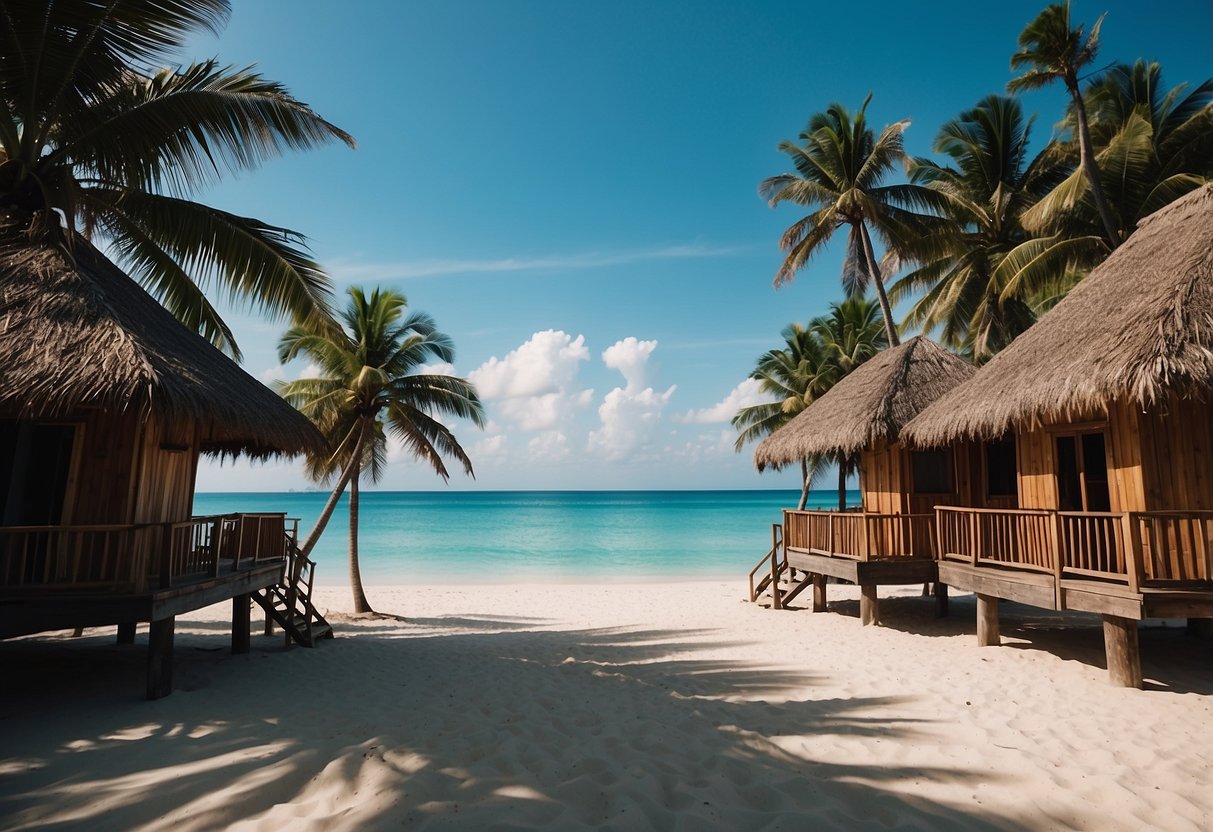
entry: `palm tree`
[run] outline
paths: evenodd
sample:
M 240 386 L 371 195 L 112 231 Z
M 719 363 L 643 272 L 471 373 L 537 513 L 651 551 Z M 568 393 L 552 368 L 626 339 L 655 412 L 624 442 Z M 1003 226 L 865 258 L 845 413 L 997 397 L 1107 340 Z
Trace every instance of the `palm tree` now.
M 1119 237 L 1124 240 L 1133 232 L 1138 221 L 1213 178 L 1213 78 L 1190 89 L 1184 83 L 1167 91 L 1159 64 L 1139 61 L 1132 65 L 1115 64 L 1084 90 L 1083 99 L 1090 124 L 1091 143 L 1100 166 L 1105 196 Z M 1082 203 L 1068 211 L 1067 204 L 1074 183 L 1066 182 L 1038 204 L 1028 215 L 1027 222 L 1039 228 L 1086 222 Z M 1076 154 L 1073 142 L 1058 144 L 1055 153 L 1070 161 Z M 1071 107 L 1065 122 L 1073 131 L 1078 113 Z
M 821 341 L 828 363 L 835 369 L 830 386 L 890 345 L 886 331 L 878 317 L 880 308 L 865 297 L 853 296 L 840 303 L 831 304 L 829 313 L 814 319 L 809 326 Z M 833 460 L 838 466 L 838 488 L 839 510 L 846 509 L 846 480 L 858 470 L 858 457 L 835 454 Z
M 1011 58 L 1011 69 L 1016 70 L 1028 68 L 1021 76 L 1009 82 L 1006 89 L 1012 93 L 1040 88 L 1058 80 L 1063 82 L 1070 96 L 1075 116 L 1074 123 L 1078 139 L 1082 184 L 1089 188 L 1110 247 L 1115 248 L 1121 241 L 1103 190 L 1100 172 L 1095 157 L 1085 105 L 1079 86 L 1079 73 L 1094 60 L 1099 48 L 1099 33 L 1103 17 L 1098 19 L 1087 36 L 1082 25 L 1071 28 L 1069 0 L 1065 2 L 1048 6 L 1021 32 L 1018 39 L 1019 49 Z M 1071 200 L 1081 196 L 1081 192 L 1071 191 Z
M 1071 169 L 1047 149 L 1034 157 L 1029 153 L 1032 119 L 1026 119 L 1017 99 L 991 95 L 942 126 L 935 140 L 934 150 L 949 157 L 951 165 L 941 165 L 926 159 L 915 159 L 910 169 L 911 180 L 937 192 L 946 199 L 944 214 L 951 228 L 931 244 L 933 251 L 889 289 L 894 301 L 917 297 L 902 325 L 941 331 L 942 340 L 980 362 L 989 358 L 1035 322 L 1037 296 L 1030 291 L 1070 274 L 1076 257 L 1094 250 L 1107 253 L 1100 239 L 1087 236 L 1036 238 L 1025 229 L 1021 218 L 1064 179 Z M 1020 288 L 1008 294 L 1008 286 Z
M 778 148 L 790 157 L 796 171 L 768 178 L 759 185 L 759 192 L 772 207 L 788 201 L 814 210 L 786 230 L 780 241 L 781 247 L 787 254 L 773 282 L 782 286 L 823 249 L 836 230 L 846 226 L 849 232 L 841 280 L 848 296 L 864 293 L 869 283 L 874 284 L 883 315 L 888 343 L 896 345 L 898 340 L 880 269 L 873 250 L 869 226 L 889 249 L 897 249 L 908 239 L 927 235 L 933 226 L 929 218 L 910 209 L 934 207 L 936 200 L 930 192 L 911 184 L 880 185 L 895 165 L 905 159 L 902 137 L 909 120 L 900 121 L 886 127 L 877 138 L 866 122 L 866 108 L 871 99 L 870 93 L 853 117 L 841 104 L 831 104 L 824 113 L 813 114 L 800 137 L 801 145 L 785 140 Z
M 759 381 L 761 391 L 775 397 L 773 401 L 741 408 L 731 422 L 740 431 L 734 447 L 739 452 L 748 443 L 772 433 L 785 425 L 846 375 L 886 346 L 887 342 L 878 304 L 861 297 L 854 297 L 831 305 L 829 313 L 812 320 L 807 327 L 793 323 L 782 331 L 785 347 L 764 353 L 749 377 Z M 802 488 L 798 509 L 804 509 L 811 485 L 831 462 L 839 466 L 839 491 L 840 509 L 845 508 L 847 477 L 854 471 L 855 459 L 829 455 L 814 455 L 801 460 Z
M 794 322 L 780 332 L 785 344 L 784 348 L 771 350 L 761 357 L 748 377 L 759 382 L 759 389 L 765 394 L 776 397 L 771 401 L 741 408 L 732 419 L 732 424 L 739 432 L 734 451 L 740 452 L 746 444 L 769 435 L 785 425 L 828 389 L 833 382 L 836 368 L 827 361 L 825 350 L 816 332 Z M 802 488 L 797 510 L 804 510 L 811 486 L 830 461 L 823 455 L 812 455 L 800 461 Z
M 279 393 L 319 426 L 329 440 L 330 454 L 309 459 L 309 474 L 323 482 L 341 473 L 321 515 L 301 549 L 306 556 L 318 540 L 347 484 L 350 488 L 349 570 L 356 612 L 372 612 L 361 581 L 358 554 L 359 481 L 365 469 L 376 482 L 385 466 L 386 435 L 394 436 L 414 456 L 428 463 L 444 481 L 450 477 L 443 457 L 452 457 L 468 475 L 474 476 L 472 463 L 450 429 L 436 417 L 443 415 L 469 419 L 481 427 L 485 418 L 475 387 L 464 378 L 420 372 L 428 361 L 452 362 L 455 353 L 450 338 L 438 331 L 432 319 L 423 313 L 408 312 L 405 296 L 376 288 L 369 296 L 359 288 L 349 289 L 350 301 L 340 316 L 341 326 L 314 320 L 286 331 L 279 343 L 279 359 L 284 363 L 304 354 L 320 368 L 320 376 L 280 384 Z
M 246 171 L 289 150 L 308 149 L 333 140 L 353 145 L 352 138 L 289 94 L 283 87 L 249 70 L 223 67 L 212 60 L 172 69 L 157 68 L 199 30 L 220 31 L 230 12 L 227 0 L 127 0 L 117 3 L 58 0 L 52 3 L 5 3 L 0 25 L 0 236 L 13 242 L 44 237 L 63 242 L 69 251 L 83 239 L 100 238 L 131 274 L 185 324 L 238 358 L 239 350 L 232 333 L 202 291 L 213 282 L 275 316 L 290 315 L 297 321 L 329 309 L 329 282 L 296 232 L 191 201 L 190 194 L 230 174 Z

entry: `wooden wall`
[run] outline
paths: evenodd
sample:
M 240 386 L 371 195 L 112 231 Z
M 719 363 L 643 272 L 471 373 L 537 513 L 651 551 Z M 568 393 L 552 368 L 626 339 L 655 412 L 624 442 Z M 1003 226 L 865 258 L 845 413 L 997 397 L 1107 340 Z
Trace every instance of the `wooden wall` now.
M 191 515 L 199 444 L 196 430 L 192 422 L 168 425 L 154 420 L 149 423 L 144 433 L 141 452 L 139 481 L 133 505 L 133 523 L 170 522 L 189 519 Z
M 907 509 L 907 493 L 910 487 L 908 466 L 905 452 L 899 443 L 882 443 L 873 449 L 861 453 L 860 470 L 860 486 L 863 510 L 874 513 L 905 513 Z
M 1134 436 L 1140 449 L 1141 491 L 1138 496 L 1144 510 L 1213 510 L 1213 407 L 1206 403 L 1172 397 L 1143 414 L 1132 411 L 1136 418 Z
M 1055 509 L 1058 505 L 1058 498 L 1055 470 L 1055 448 L 1052 433 L 1044 428 L 1028 431 L 1019 431 L 1016 437 L 1017 472 L 1019 507 L 1026 509 Z

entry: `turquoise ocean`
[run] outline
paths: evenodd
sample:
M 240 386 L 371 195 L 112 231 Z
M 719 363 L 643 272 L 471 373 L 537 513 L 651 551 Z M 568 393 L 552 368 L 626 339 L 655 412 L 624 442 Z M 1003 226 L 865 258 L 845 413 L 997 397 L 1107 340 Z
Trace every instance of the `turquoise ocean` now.
M 739 490 L 729 491 L 495 491 L 408 492 L 364 491 L 360 496 L 360 564 L 366 584 L 451 583 L 649 579 L 672 577 L 742 579 L 770 546 L 771 524 L 780 522 L 782 508 L 795 506 L 800 492 L 779 490 Z M 281 512 L 300 519 L 301 538 L 309 531 L 329 495 L 320 492 L 197 493 L 194 508 L 196 516 L 235 512 Z M 318 579 L 328 583 L 347 583 L 348 510 L 344 496 L 314 552 Z M 811 491 L 809 508 L 825 508 L 837 506 L 837 490 Z M 851 491 L 847 501 L 858 503 L 858 492 Z

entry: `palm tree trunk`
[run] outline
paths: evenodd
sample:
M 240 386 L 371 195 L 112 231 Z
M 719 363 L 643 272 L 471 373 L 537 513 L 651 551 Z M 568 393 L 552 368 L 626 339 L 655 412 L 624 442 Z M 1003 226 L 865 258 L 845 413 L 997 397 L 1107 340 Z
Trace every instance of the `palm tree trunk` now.
M 860 222 L 859 226 L 863 245 L 865 259 L 875 286 L 884 321 L 887 339 L 890 347 L 894 347 L 900 344 L 896 331 L 891 309 L 885 289 L 879 265 L 875 259 L 873 247 L 865 223 Z
M 800 499 L 798 505 L 798 510 L 802 511 L 806 509 L 808 493 L 810 486 L 810 479 L 807 459 L 802 459 L 800 464 L 802 476 L 802 486 Z
M 1099 170 L 1094 157 L 1085 105 L 1076 80 L 1065 79 L 1074 104 L 1077 121 L 1080 158 L 1081 166 L 1091 188 L 1093 199 L 1105 230 L 1110 248 L 1115 249 L 1119 244 L 1119 233 L 1102 188 Z
M 300 548 L 301 553 L 304 557 L 308 557 L 325 529 L 333 513 L 341 495 L 344 491 L 352 478 L 357 463 L 360 459 L 367 434 L 365 426 L 360 431 L 355 446 L 352 461 L 346 468 L 329 497 L 316 523 Z
M 359 484 L 361 469 L 361 458 L 356 456 L 355 471 L 349 482 L 350 491 L 349 510 L 349 576 L 353 597 L 355 613 L 373 613 L 362 584 L 358 555 L 359 490 Z
M 846 511 L 846 473 L 847 467 L 845 459 L 840 457 L 838 461 L 838 472 L 839 470 L 838 487 L 839 511 Z

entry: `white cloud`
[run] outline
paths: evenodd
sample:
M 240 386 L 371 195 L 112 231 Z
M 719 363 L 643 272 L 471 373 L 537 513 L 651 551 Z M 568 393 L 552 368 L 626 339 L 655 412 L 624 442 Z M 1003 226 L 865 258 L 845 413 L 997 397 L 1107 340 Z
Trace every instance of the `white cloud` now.
M 528 455 L 531 461 L 540 462 L 557 462 L 566 460 L 571 456 L 568 438 L 562 431 L 552 430 L 542 432 L 531 439 L 527 444 Z
M 426 364 L 420 365 L 417 369 L 417 374 L 424 375 L 457 376 L 457 374 L 453 365 L 447 362 L 439 362 L 432 365 Z
M 483 438 L 472 445 L 467 454 L 472 460 L 474 465 L 484 461 L 498 461 L 504 458 L 506 454 L 506 438 L 503 433 Z
M 688 424 L 710 424 L 730 422 L 739 409 L 771 401 L 771 396 L 761 390 L 759 381 L 747 378 L 739 384 L 720 401 L 710 407 L 688 411 L 684 414 L 673 417 L 673 421 Z
M 589 252 L 518 257 L 485 258 L 481 259 L 437 258 L 375 263 L 362 263 L 348 259 L 337 259 L 328 264 L 328 273 L 338 275 L 342 283 L 353 283 L 468 273 L 505 273 L 523 271 L 580 270 L 651 261 L 732 256 L 745 252 L 745 247 L 690 244 L 611 252 Z
M 284 380 L 286 366 L 280 365 L 276 365 L 263 370 L 258 376 L 261 381 L 268 386 L 274 382 Z M 320 378 L 321 370 L 318 365 L 310 363 L 301 370 L 296 378 L 302 379 L 307 378 Z
M 534 334 L 524 343 L 503 358 L 493 357 L 470 373 L 468 377 L 477 387 L 482 400 L 493 403 L 496 413 L 524 431 L 553 429 L 563 422 L 573 411 L 588 405 L 592 397 L 592 390 L 576 390 L 575 384 L 581 363 L 590 358 L 583 336 L 573 337 L 563 331 L 547 330 Z
M 603 361 L 607 366 L 621 371 L 628 386 L 611 390 L 605 397 L 598 410 L 601 427 L 588 435 L 588 448 L 609 460 L 619 460 L 635 458 L 651 445 L 658 429 L 661 415 L 676 389 L 674 385 L 661 394 L 649 387 L 641 388 L 645 375 L 647 362 L 657 345 L 656 341 L 641 341 L 630 337 L 615 343 L 603 353 Z

